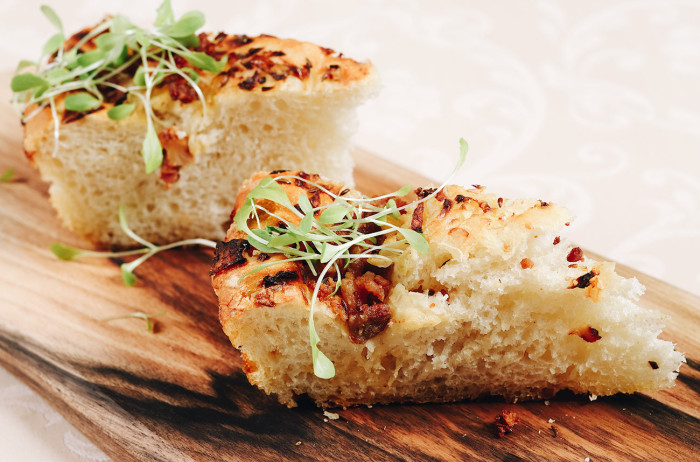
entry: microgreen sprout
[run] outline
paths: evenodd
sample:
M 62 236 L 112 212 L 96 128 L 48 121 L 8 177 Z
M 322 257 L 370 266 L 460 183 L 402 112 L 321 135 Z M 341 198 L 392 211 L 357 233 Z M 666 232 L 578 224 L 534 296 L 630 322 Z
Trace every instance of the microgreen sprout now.
M 60 259 L 68 261 L 84 257 L 123 257 L 128 256 L 141 255 L 140 257 L 128 263 L 121 264 L 121 271 L 123 282 L 128 286 L 133 286 L 136 282 L 136 278 L 134 274 L 135 269 L 149 258 L 162 251 L 178 247 L 190 245 L 199 245 L 214 248 L 216 247 L 216 242 L 209 240 L 200 238 L 183 240 L 160 246 L 154 244 L 142 238 L 132 231 L 128 225 L 123 205 L 119 205 L 119 220 L 121 228 L 125 234 L 138 243 L 144 246 L 143 248 L 115 252 L 95 251 L 75 248 L 58 242 L 52 244 L 50 247 L 51 252 Z
M 153 333 L 154 331 L 154 323 L 150 318 L 167 315 L 167 310 L 162 312 L 153 314 L 148 314 L 141 312 L 134 312 L 123 315 L 119 315 L 100 319 L 99 322 L 107 322 L 115 320 L 132 318 L 143 319 L 146 323 L 147 331 Z
M 108 17 L 82 37 L 67 42 L 61 21 L 56 13 L 46 5 L 41 7 L 42 12 L 57 31 L 46 43 L 37 62 L 24 60 L 20 62 L 11 83 L 14 102 L 22 114 L 22 119 L 25 123 L 48 107 L 53 117 L 54 155 L 59 147 L 59 123 L 57 106 L 60 94 L 64 96 L 63 104 L 66 111 L 85 112 L 99 109 L 105 101 L 107 92 L 121 92 L 128 101 L 117 102 L 108 112 L 108 118 L 117 121 L 129 117 L 139 102 L 143 108 L 147 124 L 142 150 L 146 173 L 152 173 L 162 164 L 163 150 L 156 131 L 157 119 L 150 103 L 153 89 L 168 76 L 177 75 L 192 87 L 206 110 L 204 95 L 198 85 L 199 77 L 196 69 L 218 74 L 226 63 L 226 57 L 219 61 L 204 53 L 192 50 L 199 45 L 199 39 L 195 32 L 204 25 L 204 15 L 197 11 L 187 12 L 176 21 L 169 0 L 165 0 L 158 8 L 154 28 L 149 30 L 134 26 L 125 16 Z M 178 59 L 183 59 L 192 67 L 184 67 Z
M 314 322 L 314 312 L 322 282 L 331 269 L 336 271 L 335 291 L 340 287 L 340 276 L 339 265 L 345 266 L 355 259 L 372 259 L 373 263 L 390 265 L 393 259 L 386 254 L 400 254 L 410 246 L 420 253 L 428 254 L 430 246 L 423 234 L 396 224 L 401 212 L 409 207 L 431 199 L 446 186 L 465 161 L 468 145 L 464 139 L 460 139 L 460 154 L 458 163 L 449 178 L 430 194 L 410 204 L 398 206 L 395 199 L 410 193 L 411 187 L 406 186 L 393 193 L 373 198 L 355 198 L 338 195 L 318 184 L 296 175 L 283 175 L 265 178 L 247 194 L 246 199 L 235 215 L 234 220 L 238 229 L 246 234 L 250 245 L 262 252 L 269 253 L 281 253 L 286 256 L 285 260 L 262 264 L 244 274 L 241 278 L 281 262 L 297 261 L 306 263 L 310 271 L 317 279 L 311 300 L 309 318 L 309 336 L 315 376 L 326 379 L 334 377 L 336 368 L 317 346 L 320 341 Z M 287 194 L 279 184 L 280 180 L 301 181 L 329 195 L 334 201 L 328 205 L 313 207 L 305 193 L 300 194 L 297 200 L 298 208 L 293 205 Z M 295 216 L 295 220 L 288 220 L 263 206 L 261 200 L 271 201 L 286 209 Z M 277 226 L 260 227 L 260 214 L 266 214 L 283 223 Z M 397 236 L 390 244 L 376 245 L 377 237 L 390 235 Z M 362 224 L 374 224 L 370 231 L 364 233 Z M 249 220 L 256 220 L 257 228 L 251 229 L 248 224 Z M 376 205 L 382 199 L 386 201 L 384 206 Z M 322 269 L 318 273 L 317 264 L 322 264 Z
M 14 169 L 12 168 L 8 168 L 5 172 L 0 175 L 0 183 L 8 183 L 12 182 L 14 174 Z

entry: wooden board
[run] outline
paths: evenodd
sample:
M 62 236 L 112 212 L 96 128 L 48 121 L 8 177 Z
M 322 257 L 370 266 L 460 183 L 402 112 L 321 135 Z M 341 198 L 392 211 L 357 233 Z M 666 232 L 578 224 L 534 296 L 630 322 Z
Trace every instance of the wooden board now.
M 673 316 L 663 336 L 677 343 L 688 359 L 674 388 L 651 395 L 614 396 L 591 402 L 585 397 L 557 396 L 548 407 L 541 401 L 511 405 L 497 399 L 441 405 L 399 405 L 339 410 L 340 420 L 325 421 L 322 411 L 308 404 L 289 410 L 247 383 L 238 355 L 222 332 L 217 319 L 217 302 L 207 277 L 212 253 L 202 250 L 172 251 L 152 259 L 138 269 L 138 286 L 131 288 L 122 285 L 117 258 L 59 262 L 47 249 L 54 240 L 77 246 L 86 245 L 62 227 L 48 201 L 47 188 L 22 156 L 20 125 L 7 105 L 0 106 L 0 172 L 13 166 L 18 181 L 0 187 L 0 364 L 26 383 L 110 456 L 119 461 L 300 460 L 585 460 L 694 460 L 700 450 L 700 300 L 695 296 L 620 265 L 620 273 L 638 278 L 649 288 L 641 303 Z M 364 152 L 357 152 L 357 185 L 368 194 L 386 193 L 404 184 L 425 184 L 421 176 Z M 137 311 L 168 313 L 157 321 L 157 334 L 148 334 L 142 321 L 129 319 L 102 323 L 99 319 Z M 513 433 L 502 439 L 495 436 L 494 418 L 504 409 L 514 409 L 522 420 Z

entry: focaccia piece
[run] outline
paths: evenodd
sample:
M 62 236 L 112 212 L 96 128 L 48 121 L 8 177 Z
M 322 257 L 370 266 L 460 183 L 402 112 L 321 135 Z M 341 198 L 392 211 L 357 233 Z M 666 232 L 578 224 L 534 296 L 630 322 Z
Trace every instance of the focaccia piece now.
M 430 254 L 420 254 L 410 246 L 384 269 L 368 263 L 348 265 L 338 294 L 322 288 L 314 318 L 322 352 L 335 364 L 336 376 L 326 381 L 314 375 L 309 344 L 308 321 L 311 296 L 316 281 L 304 264 L 286 261 L 241 277 L 262 264 L 285 259 L 281 254 L 266 255 L 251 247 L 234 223 L 228 232 L 226 242 L 220 243 L 211 279 L 220 303 L 220 320 L 233 345 L 240 350 L 250 382 L 292 407 L 299 395 L 307 395 L 321 406 L 403 402 L 443 402 L 494 395 L 522 399 L 547 398 L 564 389 L 595 395 L 655 391 L 672 385 L 684 357 L 670 342 L 658 339 L 664 316 L 642 308 L 636 302 L 644 288 L 635 280 L 616 275 L 613 263 L 595 262 L 559 234 L 572 218 L 565 208 L 538 200 L 508 200 L 489 193 L 484 188 L 468 189 L 450 185 L 419 205 L 412 204 L 400 219 L 400 225 L 422 231 L 430 245 Z M 321 189 L 289 180 L 281 185 L 294 205 L 301 192 L 322 207 L 333 200 Z M 346 186 L 299 172 L 282 172 L 270 176 L 302 175 L 338 195 Z M 260 173 L 243 185 L 236 205 L 241 208 L 247 193 L 268 174 Z M 294 216 L 267 200 L 265 207 L 288 220 Z M 259 226 L 275 225 L 277 218 L 262 214 Z M 416 198 L 429 196 L 431 190 L 417 189 Z M 255 219 L 248 226 L 257 227 Z
M 199 85 L 206 101 L 204 107 L 193 88 L 181 76 L 169 76 L 154 90 L 151 102 L 156 118 L 156 130 L 165 152 L 162 166 L 152 174 L 146 174 L 141 153 L 147 120 L 140 99 L 112 89 L 104 92 L 105 103 L 96 110 L 79 113 L 64 110 L 65 93 L 56 98 L 60 139 L 57 147 L 54 136 L 54 120 L 49 107 L 28 120 L 24 128 L 24 148 L 27 156 L 39 169 L 43 178 L 50 183 L 50 200 L 67 227 L 94 243 L 114 247 L 134 245 L 133 241 L 120 230 L 117 212 L 120 203 L 124 205 L 129 224 L 136 233 L 152 242 L 165 243 L 187 238 L 223 239 L 233 201 L 232 191 L 236 191 L 243 181 L 256 171 L 281 167 L 310 169 L 344 182 L 351 182 L 353 164 L 348 145 L 356 126 L 356 107 L 376 91 L 378 76 L 370 62 L 358 62 L 314 44 L 264 35 L 253 37 L 221 34 L 200 34 L 198 50 L 218 60 L 227 57 L 227 64 L 218 75 L 189 66 L 183 59 L 178 63 L 199 74 Z M 133 114 L 121 121 L 109 120 L 108 109 L 125 102 L 135 103 L 137 107 Z M 117 77 L 121 86 L 128 87 L 136 70 L 135 66 Z M 67 49 L 88 31 L 83 31 L 66 41 Z M 88 52 L 96 46 L 91 39 L 81 47 Z M 24 113 L 30 114 L 36 107 L 29 107 Z

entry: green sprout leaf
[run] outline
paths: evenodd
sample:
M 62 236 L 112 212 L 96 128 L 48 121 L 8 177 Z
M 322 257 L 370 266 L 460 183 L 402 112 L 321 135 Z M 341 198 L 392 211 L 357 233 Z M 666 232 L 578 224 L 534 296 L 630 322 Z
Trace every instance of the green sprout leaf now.
M 18 73 L 23 70 L 29 67 L 36 67 L 39 65 L 38 64 L 32 61 L 26 60 L 21 60 L 18 64 L 16 68 L 15 73 Z
M 348 212 L 348 208 L 341 203 L 337 201 L 336 203 L 325 209 L 321 214 L 319 218 L 320 224 L 332 224 L 340 222 L 345 218 Z
M 30 73 L 22 73 L 14 76 L 11 82 L 11 88 L 13 92 L 19 92 L 40 87 L 48 87 L 49 83 L 44 79 L 34 74 Z
M 307 194 L 304 192 L 300 192 L 299 196 L 298 197 L 297 202 L 302 211 L 306 214 L 308 214 L 312 213 L 313 209 L 313 207 L 308 198 Z
M 164 0 L 159 6 L 156 11 L 157 12 L 157 16 L 154 24 L 156 27 L 160 27 L 172 25 L 174 22 L 174 15 L 171 4 L 170 0 Z
M 50 6 L 46 5 L 41 5 L 40 9 L 44 15 L 59 32 L 63 33 L 63 26 L 61 21 L 59 17 L 56 13 Z
M 99 49 L 80 54 L 77 60 L 78 65 L 83 67 L 87 67 L 105 58 L 106 54 L 105 50 L 97 48 Z
M 255 200 L 260 199 L 266 199 L 284 206 L 290 209 L 290 210 L 294 208 L 289 199 L 286 193 L 279 184 L 270 177 L 265 177 L 248 195 L 248 197 Z
M 111 50 L 115 48 L 121 48 L 124 44 L 124 38 L 121 34 L 117 34 L 112 32 L 107 32 L 96 37 L 94 40 L 99 50 L 101 50 L 104 52 Z
M 455 166 L 455 171 L 460 169 L 462 166 L 464 164 L 469 147 L 468 143 L 464 138 L 460 138 L 459 141 L 460 148 L 459 161 L 456 167 Z
M 312 213 L 307 213 L 302 219 L 299 226 L 300 228 L 301 233 L 305 234 L 309 234 L 312 230 L 313 222 L 314 217 Z
M 317 377 L 324 379 L 329 379 L 335 377 L 335 369 L 334 365 L 330 360 L 317 346 L 320 340 L 315 328 L 313 320 L 313 313 L 309 319 L 310 342 L 312 351 L 312 358 L 314 373 Z
M 139 319 L 143 319 L 146 323 L 147 331 L 153 333 L 154 331 L 154 324 L 151 318 L 156 317 L 163 316 L 167 314 L 167 310 L 162 312 L 153 314 L 148 314 L 141 312 L 135 312 L 124 315 L 113 316 L 111 317 L 100 319 L 100 322 L 107 322 L 115 320 L 133 318 Z
M 5 170 L 5 172 L 1 175 L 0 176 L 0 183 L 8 183 L 12 181 L 14 173 L 14 169 L 13 168 L 9 168 Z
M 413 247 L 420 253 L 425 254 L 429 254 L 429 244 L 425 238 L 422 234 L 407 228 L 397 228 L 397 231 L 406 239 L 409 244 Z
M 320 263 L 327 263 L 336 258 L 344 249 L 344 247 L 326 242 L 323 242 L 322 249 L 320 257 Z
M 142 145 L 142 155 L 144 160 L 146 173 L 149 174 L 156 170 L 162 164 L 163 154 L 162 146 L 153 126 L 151 124 L 148 129 Z
M 66 109 L 71 111 L 80 112 L 88 111 L 97 107 L 101 104 L 101 101 L 90 94 L 86 92 L 81 92 L 79 93 L 74 93 L 66 96 L 64 103 Z
M 134 286 L 136 282 L 136 278 L 132 271 L 129 269 L 128 264 L 122 264 L 121 267 L 121 273 L 124 284 L 128 286 Z
M 83 250 L 68 246 L 59 242 L 54 242 L 50 247 L 50 251 L 57 257 L 62 260 L 71 261 L 81 256 L 84 252 Z
M 52 82 L 56 82 L 60 83 L 70 77 L 70 73 L 68 70 L 61 68 L 56 68 L 46 73 L 46 77 Z
M 193 34 L 204 25 L 205 21 L 204 15 L 198 11 L 191 11 L 184 14 L 176 23 L 166 27 L 163 29 L 163 33 L 171 37 L 178 38 L 189 36 Z
M 48 40 L 44 46 L 42 51 L 43 55 L 50 55 L 56 52 L 62 45 L 65 39 L 63 33 L 57 33 Z
M 192 52 L 185 55 L 184 54 L 184 58 L 192 65 L 201 69 L 217 74 L 221 72 L 227 61 L 226 57 L 219 61 L 204 53 L 200 52 Z
M 146 85 L 145 74 L 145 70 L 143 66 L 139 66 L 136 71 L 133 78 L 134 85 L 141 87 L 145 87 Z
M 191 49 L 199 47 L 200 41 L 198 36 L 194 34 L 188 36 L 175 38 L 175 40 L 183 46 Z
M 128 117 L 133 111 L 135 107 L 135 104 L 122 104 L 113 107 L 107 112 L 107 116 L 112 120 L 119 121 L 117 120 L 122 120 Z
M 410 192 L 412 188 L 411 185 L 405 185 L 393 194 L 399 197 L 405 196 L 406 195 Z

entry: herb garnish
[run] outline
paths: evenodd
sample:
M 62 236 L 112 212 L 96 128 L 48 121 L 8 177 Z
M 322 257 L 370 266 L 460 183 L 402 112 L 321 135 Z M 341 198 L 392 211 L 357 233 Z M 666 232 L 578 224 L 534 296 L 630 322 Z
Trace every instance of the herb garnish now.
M 46 43 L 37 62 L 24 60 L 20 62 L 11 83 L 14 103 L 20 107 L 23 123 L 29 120 L 48 107 L 53 116 L 54 153 L 58 150 L 60 122 L 57 111 L 57 96 L 65 94 L 64 106 L 67 111 L 83 112 L 98 109 L 105 100 L 104 91 L 120 91 L 131 101 L 118 104 L 108 111 L 108 117 L 116 121 L 125 119 L 135 111 L 136 101 L 142 104 L 148 127 L 141 147 L 146 173 L 153 173 L 162 163 L 164 153 L 155 128 L 157 121 L 150 103 L 152 91 L 166 76 L 179 75 L 193 88 L 205 109 L 205 97 L 198 85 L 199 76 L 195 68 L 217 74 L 226 65 L 227 57 L 219 61 L 204 53 L 192 50 L 200 45 L 196 31 L 204 25 L 204 15 L 198 11 L 189 11 L 176 21 L 169 0 L 165 0 L 158 8 L 154 28 L 149 30 L 135 26 L 123 15 L 108 17 L 68 49 L 64 44 L 66 38 L 59 16 L 45 4 L 40 10 L 58 31 Z M 88 42 L 94 43 L 96 49 L 85 52 L 82 48 Z M 182 67 L 175 58 L 184 59 L 191 67 Z
M 12 168 L 8 168 L 5 172 L 0 175 L 0 183 L 8 183 L 12 182 L 14 174 L 14 169 Z
M 450 176 L 442 185 L 420 200 L 403 206 L 397 206 L 395 199 L 409 193 L 412 187 L 406 186 L 393 193 L 373 198 L 353 198 L 337 195 L 318 184 L 296 175 L 281 175 L 274 178 L 266 177 L 248 193 L 246 200 L 234 217 L 238 229 L 246 234 L 249 244 L 263 253 L 282 253 L 287 259 L 263 264 L 244 274 L 241 278 L 281 262 L 298 261 L 306 262 L 311 272 L 317 279 L 310 306 L 309 321 L 309 334 L 314 373 L 318 377 L 328 379 L 335 376 L 335 367 L 317 346 L 320 340 L 314 325 L 314 312 L 321 284 L 329 270 L 334 269 L 337 274 L 335 292 L 340 288 L 340 264 L 345 266 L 355 259 L 371 259 L 378 264 L 383 261 L 388 267 L 393 260 L 380 252 L 399 254 L 410 246 L 425 254 L 429 253 L 429 244 L 422 233 L 394 224 L 400 212 L 408 207 L 424 202 L 438 194 L 448 183 L 464 162 L 468 148 L 467 142 L 460 138 L 460 153 L 459 162 Z M 324 192 L 335 200 L 327 206 L 312 207 L 307 195 L 302 192 L 298 198 L 298 210 L 277 181 L 291 180 L 304 182 Z M 260 205 L 259 200 L 271 201 L 293 213 L 298 221 L 289 221 Z M 260 227 L 260 213 L 264 213 L 283 223 L 279 226 L 268 226 L 263 229 L 250 229 L 247 222 L 254 218 Z M 390 244 L 377 245 L 376 237 L 397 234 L 397 239 Z M 365 233 L 360 229 L 362 224 L 371 224 L 380 230 Z M 384 206 L 377 206 L 372 203 L 380 199 L 388 200 Z M 317 272 L 316 264 L 322 264 L 321 272 Z
M 123 232 L 135 241 L 144 246 L 143 248 L 114 252 L 94 251 L 75 248 L 58 242 L 53 243 L 50 247 L 51 252 L 60 259 L 68 261 L 83 257 L 122 257 L 142 254 L 142 256 L 128 263 L 121 264 L 121 271 L 123 282 L 128 286 L 134 286 L 137 278 L 134 274 L 134 270 L 149 258 L 162 251 L 182 246 L 191 245 L 200 245 L 208 247 L 215 248 L 217 244 L 213 241 L 199 238 L 183 240 L 160 246 L 154 244 L 140 237 L 129 228 L 125 215 L 124 207 L 120 203 L 119 210 L 119 220 L 121 228 Z

